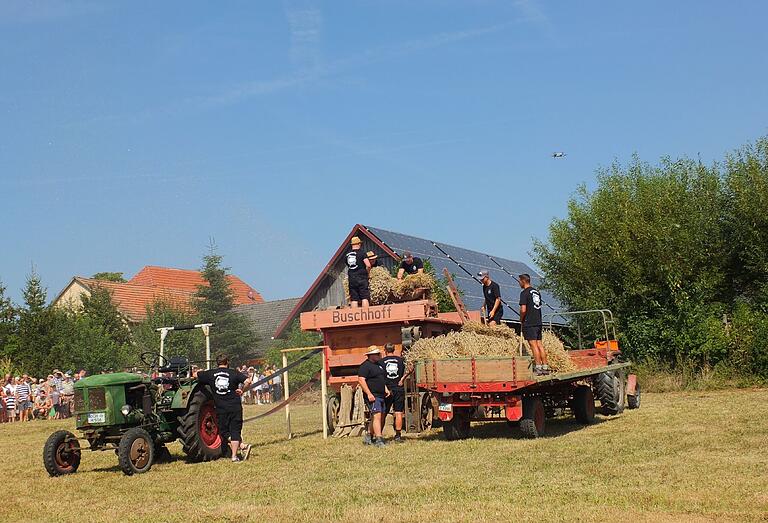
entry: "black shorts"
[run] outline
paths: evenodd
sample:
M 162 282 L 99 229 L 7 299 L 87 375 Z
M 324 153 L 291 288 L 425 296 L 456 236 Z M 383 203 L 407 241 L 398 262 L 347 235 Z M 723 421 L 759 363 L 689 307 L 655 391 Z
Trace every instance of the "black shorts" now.
M 350 301 L 357 302 L 364 300 L 370 300 L 369 282 L 367 278 L 365 279 L 349 279 L 349 287 Z
M 530 341 L 542 340 L 542 325 L 536 325 L 534 326 L 524 326 L 522 330 L 523 330 L 523 335 L 524 339 Z
M 496 313 L 493 317 L 489 317 L 488 319 L 489 323 L 491 321 L 497 322 L 495 323 L 500 324 L 503 314 L 503 308 L 501 307 L 500 306 Z
M 395 387 L 391 389 L 391 395 L 386 398 L 385 412 L 389 412 L 391 408 L 395 412 L 404 412 L 405 406 L 405 397 L 404 388 L 400 387 Z
M 217 414 L 219 431 L 223 443 L 226 444 L 227 440 L 236 441 L 242 441 L 242 433 L 243 419 L 242 410 L 231 412 L 218 412 Z

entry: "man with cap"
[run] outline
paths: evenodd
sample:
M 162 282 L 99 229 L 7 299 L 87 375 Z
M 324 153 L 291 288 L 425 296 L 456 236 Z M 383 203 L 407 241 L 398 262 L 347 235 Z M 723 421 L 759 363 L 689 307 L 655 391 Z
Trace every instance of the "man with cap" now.
M 385 346 L 385 356 L 380 363 L 386 374 L 387 386 L 391 393 L 386 399 L 385 404 L 385 410 L 382 416 L 385 418 L 391 408 L 393 408 L 395 423 L 395 436 L 394 441 L 398 443 L 404 442 L 401 435 L 405 402 L 404 380 L 407 375 L 405 363 L 402 357 L 395 355 L 395 345 L 388 342 Z
M 362 243 L 359 237 L 355 236 L 351 240 L 351 249 L 345 256 L 345 260 L 347 268 L 350 303 L 352 307 L 357 307 L 359 303 L 363 307 L 368 307 L 370 298 L 368 273 L 371 267 L 370 262 L 365 256 L 361 249 Z
M 372 444 L 377 447 L 383 447 L 385 443 L 382 437 L 383 419 L 385 412 L 385 402 L 390 393 L 386 385 L 386 372 L 379 364 L 381 356 L 379 347 L 372 345 L 366 353 L 366 359 L 358 369 L 358 383 L 362 390 L 371 415 L 368 430 L 364 437 L 364 444 L 368 445 Z
M 537 374 L 549 374 L 550 370 L 548 363 L 546 352 L 543 347 L 542 340 L 542 316 L 541 311 L 542 301 L 540 292 L 531 285 L 530 275 L 522 273 L 519 277 L 519 284 L 522 289 L 519 302 L 520 308 L 520 316 L 523 338 L 528 342 L 533 354 L 534 360 L 534 372 Z
M 480 270 L 477 275 L 480 279 L 483 286 L 483 291 L 485 302 L 484 307 L 487 314 L 486 318 L 489 325 L 496 325 L 500 324 L 503 314 L 503 308 L 501 302 L 501 295 L 499 285 L 491 280 L 488 270 Z
M 418 257 L 414 257 L 412 253 L 408 251 L 405 251 L 397 274 L 397 279 L 403 279 L 406 273 L 410 275 L 424 272 L 424 265 L 422 260 Z

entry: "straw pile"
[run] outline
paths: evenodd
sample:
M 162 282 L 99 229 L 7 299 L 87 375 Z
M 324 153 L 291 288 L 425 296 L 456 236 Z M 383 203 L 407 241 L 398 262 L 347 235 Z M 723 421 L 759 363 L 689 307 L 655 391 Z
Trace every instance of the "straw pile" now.
M 463 327 L 462 331 L 451 332 L 445 335 L 431 338 L 422 338 L 415 343 L 405 357 L 410 361 L 429 359 L 442 359 L 480 357 L 505 357 L 519 355 L 520 339 L 514 330 L 502 325 L 496 326 L 485 325 L 478 322 L 467 322 Z M 543 333 L 542 340 L 551 369 L 555 372 L 570 372 L 577 369 L 568 355 L 561 340 L 552 332 L 548 330 Z M 523 342 L 524 347 L 530 352 L 527 342 Z
M 418 290 L 422 288 L 426 288 L 431 289 L 435 282 L 433 277 L 424 273 L 406 276 L 403 280 L 399 280 L 391 276 L 385 267 L 378 266 L 371 269 L 369 276 L 370 305 L 382 305 L 394 302 L 407 301 L 421 297 Z M 347 301 L 349 301 L 349 288 L 348 277 L 343 277 L 343 285 Z

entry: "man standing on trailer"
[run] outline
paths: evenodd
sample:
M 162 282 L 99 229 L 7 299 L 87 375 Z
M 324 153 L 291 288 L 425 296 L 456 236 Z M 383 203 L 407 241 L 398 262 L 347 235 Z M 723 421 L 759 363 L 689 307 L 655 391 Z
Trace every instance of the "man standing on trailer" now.
M 385 352 L 386 356 L 381 360 L 381 365 L 386 374 L 387 386 L 391 393 L 386 399 L 385 404 L 385 410 L 382 416 L 382 424 L 384 423 L 391 407 L 393 408 L 395 423 L 395 436 L 394 441 L 398 443 L 404 442 L 401 435 L 405 402 L 405 394 L 403 382 L 406 375 L 406 370 L 405 363 L 402 357 L 395 355 L 395 348 L 393 343 L 387 343 L 385 346 Z
M 482 270 L 477 274 L 483 285 L 483 292 L 485 301 L 486 317 L 489 325 L 496 325 L 500 324 L 503 314 L 503 307 L 501 303 L 501 295 L 499 285 L 491 280 L 488 270 Z
M 359 304 L 363 307 L 368 307 L 370 298 L 369 283 L 368 274 L 371 268 L 370 261 L 365 257 L 365 253 L 361 250 L 362 242 L 359 237 L 355 236 L 351 238 L 351 250 L 346 254 L 345 259 L 348 275 L 348 282 L 350 299 L 350 303 L 353 308 Z
M 210 386 L 213 396 L 214 403 L 218 420 L 218 426 L 222 441 L 225 445 L 228 438 L 230 442 L 232 462 L 239 462 L 248 458 L 252 446 L 242 443 L 243 410 L 241 397 L 242 393 L 240 386 L 246 387 L 252 382 L 248 376 L 236 370 L 229 368 L 229 361 L 227 355 L 219 354 L 216 359 L 217 368 L 198 372 L 197 378 L 199 383 Z M 242 460 L 238 454 L 241 450 L 243 455 Z
M 406 273 L 410 275 L 424 272 L 424 267 L 423 262 L 419 257 L 414 257 L 412 253 L 408 251 L 405 251 L 397 274 L 397 279 L 403 279 Z
M 372 345 L 366 353 L 366 359 L 358 369 L 358 382 L 363 391 L 371 415 L 368 430 L 364 437 L 364 444 L 379 447 L 386 446 L 382 437 L 383 417 L 385 413 L 385 402 L 390 393 L 386 385 L 386 373 L 380 364 L 381 356 L 379 347 Z
M 549 374 L 550 370 L 548 363 L 547 356 L 542 343 L 542 316 L 541 311 L 542 301 L 540 292 L 531 285 L 530 275 L 522 273 L 519 277 L 519 283 L 522 289 L 519 302 L 520 308 L 520 318 L 523 337 L 529 344 L 532 350 L 534 359 L 534 372 L 541 375 Z

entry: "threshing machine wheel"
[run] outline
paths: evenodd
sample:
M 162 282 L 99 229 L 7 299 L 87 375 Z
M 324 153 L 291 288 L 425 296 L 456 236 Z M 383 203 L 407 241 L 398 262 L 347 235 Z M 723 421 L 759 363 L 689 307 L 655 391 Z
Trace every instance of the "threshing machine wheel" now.
M 449 421 L 443 423 L 443 431 L 446 439 L 450 441 L 464 439 L 468 438 L 470 434 L 470 413 L 468 408 L 456 408 L 454 411 L 453 418 Z
M 327 405 L 327 418 L 328 428 L 329 434 L 333 434 L 335 430 L 339 423 L 340 409 L 340 401 L 339 396 L 335 395 L 328 396 Z
M 128 476 L 149 471 L 154 461 L 154 451 L 155 445 L 152 438 L 148 432 L 140 428 L 132 428 L 125 433 L 120 440 L 118 450 L 118 457 L 120 466 L 123 472 Z
M 523 399 L 523 414 L 519 424 L 520 429 L 523 435 L 528 438 L 535 438 L 543 436 L 545 428 L 545 411 L 543 403 L 540 398 L 531 397 L 527 397 Z
M 216 459 L 222 456 L 222 449 L 226 444 L 222 445 L 222 440 L 218 427 L 218 419 L 212 398 L 202 389 L 198 389 L 190 400 L 185 414 L 179 417 L 179 426 L 177 430 L 182 441 L 183 449 L 192 461 L 208 461 Z
M 584 385 L 579 385 L 574 392 L 572 403 L 572 410 L 577 421 L 585 425 L 594 423 L 595 417 L 595 400 L 591 387 Z
M 81 458 L 81 452 L 79 443 L 75 435 L 68 431 L 63 430 L 52 433 L 47 440 L 44 447 L 43 458 L 45 467 L 50 476 L 59 476 L 76 472 L 79 466 Z
M 601 412 L 605 415 L 618 415 L 625 409 L 626 389 L 626 378 L 623 372 L 617 371 L 615 372 L 605 372 L 598 375 L 595 379 L 595 386 L 598 398 L 601 404 Z
M 627 409 L 635 409 L 640 408 L 641 398 L 641 392 L 640 385 L 638 382 L 635 386 L 635 394 L 631 396 L 627 396 Z

